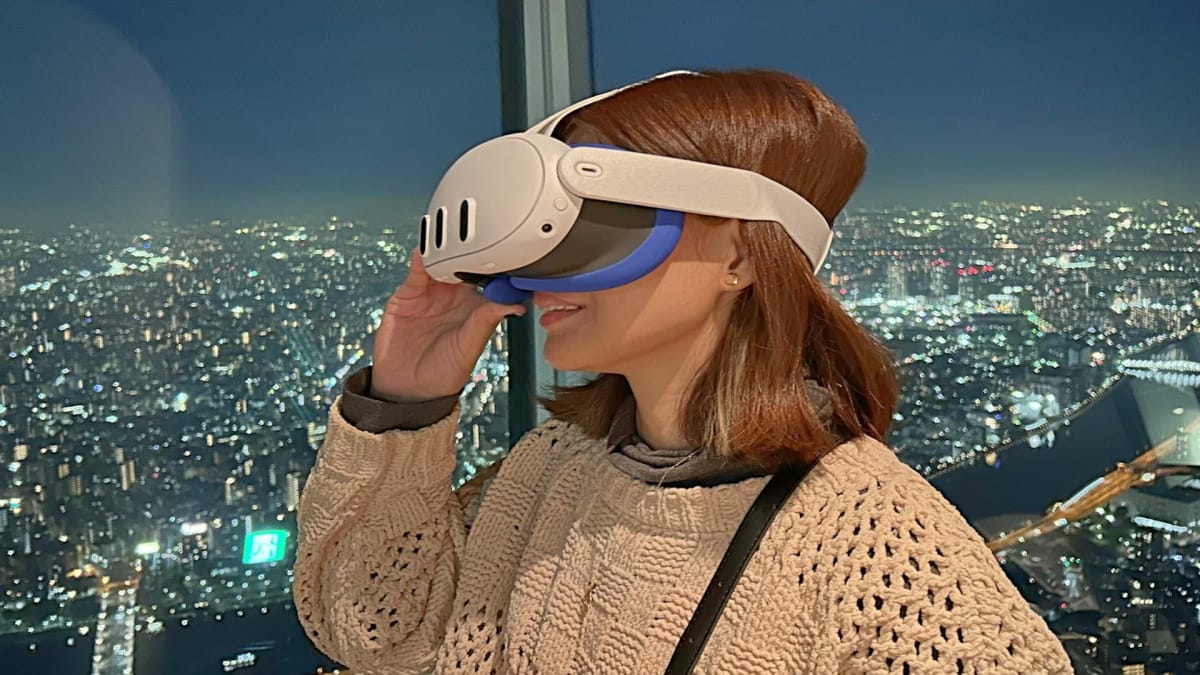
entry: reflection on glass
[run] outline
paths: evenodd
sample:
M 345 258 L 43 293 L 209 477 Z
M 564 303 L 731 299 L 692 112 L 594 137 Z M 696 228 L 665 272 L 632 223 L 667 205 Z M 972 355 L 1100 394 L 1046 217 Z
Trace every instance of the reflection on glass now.
M 384 302 L 404 278 L 417 235 L 416 220 L 442 167 L 471 142 L 500 133 L 495 7 L 402 7 L 393 3 L 276 6 L 211 3 L 186 8 L 45 0 L 6 7 L 0 34 L 0 336 L 0 656 L 6 672 L 172 672 L 186 665 L 209 671 L 254 653 L 256 672 L 311 672 L 336 665 L 317 653 L 299 626 L 290 601 L 297 507 L 342 379 L 369 362 Z M 464 391 L 456 484 L 508 448 L 506 336 L 499 331 Z M 456 47 L 450 54 L 429 25 L 455 25 Z

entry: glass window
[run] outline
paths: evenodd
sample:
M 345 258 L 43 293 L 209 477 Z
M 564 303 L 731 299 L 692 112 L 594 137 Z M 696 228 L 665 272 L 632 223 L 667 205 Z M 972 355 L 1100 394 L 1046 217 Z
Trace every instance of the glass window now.
M 1195 120 L 1200 109 L 1193 67 L 1200 55 L 1195 5 L 1113 3 L 700 3 L 595 2 L 591 4 L 593 68 L 598 92 L 676 68 L 774 68 L 810 80 L 852 115 L 868 147 L 867 175 L 836 223 L 836 240 L 821 275 L 849 312 L 893 349 L 902 374 L 902 400 L 889 440 L 904 460 L 939 487 L 992 544 L 1017 584 L 1058 634 L 1086 638 L 1067 640 L 1073 656 L 1096 672 L 1121 672 L 1122 663 L 1159 663 L 1186 670 L 1200 649 L 1186 627 L 1195 621 L 1196 537 L 1200 527 L 1200 484 L 1190 475 L 1200 463 L 1200 336 L 1200 269 Z M 1111 632 L 1096 626 L 1131 627 Z
M 331 665 L 304 637 L 289 601 L 297 502 L 325 433 L 328 410 L 348 374 L 368 364 L 384 302 L 406 276 L 418 219 L 442 171 L 469 146 L 501 133 L 495 3 L 297 2 L 217 2 L 174 4 L 40 0 L 6 5 L 0 25 L 0 328 L 3 366 L 0 370 L 0 657 L 13 672 L 91 673 L 93 647 L 106 672 L 170 672 L 185 658 L 215 672 L 219 661 L 250 653 L 264 672 L 311 672 Z M 500 329 L 464 391 L 456 484 L 508 448 L 506 337 Z

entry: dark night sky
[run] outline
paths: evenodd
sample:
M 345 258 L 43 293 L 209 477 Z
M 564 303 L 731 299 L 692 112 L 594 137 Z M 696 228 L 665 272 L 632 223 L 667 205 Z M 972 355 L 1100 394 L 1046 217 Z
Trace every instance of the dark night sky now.
M 470 145 L 500 133 L 495 4 L 492 0 L 421 2 L 390 0 L 147 2 L 123 0 L 5 0 L 0 6 L 0 225 L 53 230 L 70 221 L 133 229 L 150 220 L 339 215 L 389 221 L 406 218 L 422 205 L 443 169 Z M 852 114 L 869 147 L 868 174 L 850 206 L 935 205 L 949 201 L 988 199 L 1065 202 L 1073 198 L 1200 198 L 1200 2 L 1174 0 L 1146 3 L 1103 1 L 773 2 L 592 0 L 595 87 L 606 89 L 671 68 L 774 67 L 811 79 Z

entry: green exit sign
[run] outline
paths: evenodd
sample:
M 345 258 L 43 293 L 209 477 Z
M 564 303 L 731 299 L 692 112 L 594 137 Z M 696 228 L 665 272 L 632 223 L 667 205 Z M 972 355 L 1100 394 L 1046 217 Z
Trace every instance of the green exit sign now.
M 243 564 L 253 564 L 275 562 L 282 560 L 284 556 L 288 534 L 287 530 L 264 530 L 247 533 L 244 541 L 243 558 Z

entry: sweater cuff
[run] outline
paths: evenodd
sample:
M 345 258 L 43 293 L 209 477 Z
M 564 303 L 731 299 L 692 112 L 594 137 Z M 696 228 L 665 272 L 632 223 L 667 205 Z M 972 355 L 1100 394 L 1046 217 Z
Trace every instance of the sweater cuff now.
M 341 414 L 343 392 L 330 409 L 326 437 L 318 453 L 318 462 L 327 474 L 331 472 L 350 477 L 356 485 L 365 485 L 376 478 L 381 470 L 386 472 L 389 478 L 386 482 L 392 485 L 410 485 L 413 480 L 422 485 L 448 485 L 456 466 L 456 440 L 458 431 L 459 405 L 455 406 L 451 413 L 430 426 L 417 430 L 390 430 L 378 433 L 365 431 L 353 425 Z
M 340 406 L 341 415 L 359 430 L 375 433 L 398 429 L 405 430 L 417 430 L 434 424 L 450 414 L 461 396 L 461 392 L 438 398 L 415 402 L 402 402 L 383 396 L 370 394 L 371 366 L 367 366 L 351 374 L 344 383 Z

